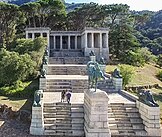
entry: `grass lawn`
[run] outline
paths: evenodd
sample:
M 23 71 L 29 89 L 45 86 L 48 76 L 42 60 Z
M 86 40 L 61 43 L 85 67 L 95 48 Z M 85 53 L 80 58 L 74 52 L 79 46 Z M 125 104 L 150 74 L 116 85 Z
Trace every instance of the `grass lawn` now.
M 2 105 L 5 104 L 10 107 L 13 107 L 11 108 L 15 111 L 21 110 L 19 109 L 31 110 L 31 108 L 32 100 L 28 99 L 23 99 L 19 98 L 11 97 L 0 96 L 0 102 Z
M 33 102 L 32 99 L 33 99 L 33 95 L 34 91 L 38 89 L 38 80 L 32 80 L 34 81 L 24 82 L 22 83 L 16 87 L 11 87 L 13 86 L 7 87 L 1 87 L 0 90 L 1 95 L 0 96 L 0 104 L 5 104 L 10 107 L 12 107 L 13 110 L 17 110 L 21 109 L 21 110 L 23 109 L 31 111 L 31 107 Z
M 157 73 L 160 69 L 161 68 L 154 67 L 156 66 L 149 64 L 147 64 L 143 67 L 134 67 L 135 73 L 134 77 L 132 79 L 129 83 L 128 86 L 146 85 L 153 84 L 160 84 L 158 85 L 162 86 L 162 82 L 161 81 L 157 79 L 156 75 Z M 117 65 L 107 65 L 106 68 L 106 72 L 110 73 L 113 72 L 114 69 L 117 68 Z

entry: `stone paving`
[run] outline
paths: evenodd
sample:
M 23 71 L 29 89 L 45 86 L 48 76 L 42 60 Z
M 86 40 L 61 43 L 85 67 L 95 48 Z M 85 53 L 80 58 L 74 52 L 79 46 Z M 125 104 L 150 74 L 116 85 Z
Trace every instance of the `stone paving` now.
M 136 103 L 132 101 L 123 95 L 118 93 L 108 93 L 109 101 L 109 103 L 134 103 L 132 104 Z
M 47 81 L 49 79 L 51 79 L 56 80 L 54 79 L 61 80 L 88 80 L 88 76 L 80 75 L 47 75 L 46 77 Z
M 54 92 L 56 93 L 48 92 L 44 92 L 43 102 L 46 103 L 56 102 L 60 102 L 61 100 L 61 92 Z M 73 104 L 77 103 L 82 104 L 84 101 L 84 93 L 72 93 L 71 99 L 71 103 L 75 103 Z
M 79 67 L 77 66 L 81 67 L 86 66 L 88 65 L 75 64 L 48 64 L 48 66 L 57 66 L 61 67 L 59 66 L 64 67 L 68 67 L 70 66 Z
M 108 93 L 109 101 L 109 103 L 136 103 L 134 102 L 133 102 L 124 96 L 118 93 Z M 56 102 L 60 102 L 61 100 L 61 92 L 54 92 L 56 93 L 49 92 L 45 92 L 44 95 L 43 101 L 46 103 Z M 71 103 L 83 103 L 84 101 L 84 93 L 72 93 L 71 99 Z

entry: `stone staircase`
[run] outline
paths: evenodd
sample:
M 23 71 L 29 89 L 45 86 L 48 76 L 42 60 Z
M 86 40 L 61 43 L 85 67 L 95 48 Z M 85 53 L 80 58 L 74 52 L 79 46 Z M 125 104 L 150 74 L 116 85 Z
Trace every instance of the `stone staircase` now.
M 48 75 L 85 75 L 87 74 L 86 65 L 79 65 L 75 64 L 75 65 L 68 64 L 60 65 L 62 64 L 57 65 L 59 64 L 55 65 L 57 64 L 49 64 L 48 67 Z
M 58 50 L 60 51 L 54 50 L 50 52 L 51 57 L 83 57 L 83 52 L 80 50 L 61 50 L 63 51 Z
M 45 103 L 43 112 L 44 114 L 44 123 L 45 135 L 50 135 L 71 137 L 75 136 L 75 137 L 79 136 L 80 137 L 84 137 L 84 113 L 83 104 L 77 104 L 59 103 Z
M 87 79 L 79 79 L 81 80 L 69 79 L 66 80 L 62 79 L 62 80 L 55 78 L 57 79 L 47 79 L 46 87 L 46 91 L 44 92 L 60 92 L 64 90 L 68 90 L 66 91 L 70 90 L 74 93 L 84 93 L 82 92 L 88 88 L 88 83 Z
M 49 64 L 86 64 L 89 60 L 89 58 L 87 57 L 50 57 L 49 60 Z
M 147 136 L 147 133 L 144 128 L 143 122 L 141 118 L 135 103 L 110 103 L 108 108 L 108 112 L 109 126 L 112 136 L 113 137 L 123 136 L 126 137 L 134 136 L 138 137 Z

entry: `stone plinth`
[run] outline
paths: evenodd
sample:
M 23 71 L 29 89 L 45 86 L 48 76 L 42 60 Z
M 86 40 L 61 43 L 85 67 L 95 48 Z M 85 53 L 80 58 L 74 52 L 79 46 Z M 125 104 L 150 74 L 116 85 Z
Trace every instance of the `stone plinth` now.
M 110 130 L 108 124 L 108 97 L 106 93 L 105 92 L 98 89 L 97 90 L 95 93 L 93 89 L 85 91 L 84 100 L 84 117 L 85 121 L 84 124 L 85 136 L 88 137 L 111 137 Z
M 46 71 L 46 74 L 48 74 L 48 65 L 43 65 L 43 69 L 47 70 Z
M 122 78 L 117 78 L 113 77 L 112 80 L 113 78 L 113 84 L 115 88 L 115 90 L 119 90 L 118 91 L 122 90 Z
M 40 78 L 39 81 L 39 89 L 44 90 L 46 90 L 46 78 Z
M 32 117 L 30 129 L 30 134 L 35 135 L 43 135 L 44 134 L 44 130 L 43 115 L 43 105 L 40 107 L 32 107 Z
M 90 56 L 90 60 L 92 61 L 96 61 L 96 56 Z
M 149 136 L 159 137 L 161 136 L 160 121 L 160 108 L 158 107 L 151 107 L 141 102 L 140 103 L 137 99 L 136 103 L 138 110 L 139 108 L 139 112 L 141 115 L 142 120 L 143 118 L 143 124 L 145 125 L 145 129 L 147 132 Z

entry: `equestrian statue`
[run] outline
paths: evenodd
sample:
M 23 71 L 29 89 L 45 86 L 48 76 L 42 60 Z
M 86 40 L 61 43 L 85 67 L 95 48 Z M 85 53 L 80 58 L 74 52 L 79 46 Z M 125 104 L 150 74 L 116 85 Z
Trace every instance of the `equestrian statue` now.
M 104 75 L 104 74 L 101 70 L 99 64 L 95 61 L 89 61 L 87 64 L 87 69 L 88 77 L 88 81 L 89 89 L 90 89 L 94 88 L 95 90 L 96 93 L 97 83 L 98 81 L 102 79 L 106 80 L 107 79 Z

